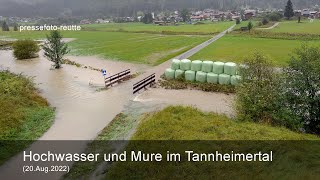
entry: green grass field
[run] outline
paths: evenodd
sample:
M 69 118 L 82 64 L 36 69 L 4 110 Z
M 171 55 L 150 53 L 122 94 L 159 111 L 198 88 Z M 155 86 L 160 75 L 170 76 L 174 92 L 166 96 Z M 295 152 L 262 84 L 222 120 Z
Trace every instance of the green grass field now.
M 320 21 L 318 18 L 311 23 L 309 20 L 305 20 L 301 22 L 303 23 L 299 23 L 296 21 L 288 21 L 280 22 L 279 26 L 271 30 L 265 30 L 268 31 L 280 33 L 290 33 L 309 34 L 316 34 L 320 35 Z
M 296 133 L 284 128 L 272 127 L 267 125 L 249 122 L 239 122 L 230 119 L 225 116 L 212 113 L 204 113 L 192 107 L 182 107 L 179 106 L 175 107 L 169 107 L 159 112 L 150 115 L 141 121 L 136 131 L 131 140 L 320 140 L 320 139 L 315 136 Z
M 131 139 L 136 149 L 141 145 L 141 149 L 148 150 L 151 152 L 158 152 L 157 145 L 160 145 L 160 149 L 167 145 L 169 149 L 175 147 L 174 141 L 185 140 L 215 140 L 227 142 L 230 140 L 247 140 L 250 145 L 250 140 L 320 140 L 316 136 L 297 133 L 284 128 L 276 127 L 272 127 L 268 125 L 249 122 L 239 122 L 231 119 L 223 115 L 219 115 L 212 113 L 203 113 L 196 109 L 189 107 L 178 107 L 169 107 L 159 112 L 147 114 L 140 117 L 140 120 L 135 120 L 124 114 L 119 114 L 98 136 L 93 143 L 87 147 L 86 152 L 111 153 L 113 149 L 108 145 L 110 141 L 124 138 L 123 134 L 128 134 L 128 129 L 132 129 L 133 124 L 137 124 L 137 129 Z M 167 172 L 171 172 L 172 168 L 176 168 L 167 164 L 165 165 L 157 164 L 155 168 L 153 163 L 150 167 L 145 163 L 139 163 L 129 164 L 117 164 L 107 171 L 107 178 L 116 177 L 120 178 L 129 175 L 141 179 L 142 177 L 149 176 L 153 173 L 158 177 L 167 176 Z M 65 179 L 89 178 L 102 161 L 97 162 L 82 162 L 76 163 L 71 169 L 70 173 L 66 174 Z M 194 169 L 179 163 L 180 170 L 184 169 L 192 174 Z M 198 147 L 192 147 L 187 141 L 182 148 L 188 147 L 188 150 Z M 217 171 L 228 176 L 227 171 L 221 171 Z M 163 140 L 158 144 L 151 140 Z M 131 168 L 144 169 L 140 171 L 131 169 Z M 205 167 L 203 170 L 210 169 L 216 169 L 214 168 Z M 174 177 L 181 178 L 176 172 Z M 158 169 L 159 171 L 155 172 L 152 169 Z M 202 168 L 196 168 L 201 171 Z
M 103 24 L 99 24 L 83 25 L 84 30 L 108 31 L 115 31 L 138 32 L 156 33 L 173 34 L 215 34 L 223 31 L 227 29 L 232 26 L 235 22 L 219 22 L 213 23 L 211 22 L 207 22 L 204 24 L 195 25 L 191 24 L 180 24 L 176 26 L 161 26 L 152 24 L 134 23 L 117 23 Z
M 271 162 L 262 163 L 256 162 L 221 162 L 217 161 L 199 162 L 189 162 L 185 160 L 177 162 L 116 162 L 107 172 L 105 179 L 115 178 L 119 179 L 130 176 L 135 179 L 151 179 L 166 179 L 170 178 L 177 179 L 183 179 L 188 177 L 192 177 L 196 179 L 229 179 L 234 176 L 240 179 L 268 179 L 272 178 L 281 179 L 303 178 L 310 179 L 315 179 L 319 178 L 318 159 L 319 145 L 319 137 L 292 132 L 284 128 L 271 127 L 267 125 L 251 123 L 252 122 L 238 122 L 223 116 L 211 113 L 204 113 L 190 107 L 169 107 L 161 111 L 150 115 L 143 119 L 134 135 L 128 145 L 125 149 L 127 152 L 140 150 L 144 152 L 154 153 L 159 152 L 165 155 L 167 151 L 183 154 L 184 151 L 192 151 L 200 153 L 211 153 L 217 150 L 221 152 L 229 152 L 233 151 L 242 152 L 253 152 L 260 151 L 265 152 L 271 149 L 274 153 L 275 159 Z M 263 140 L 317 140 L 308 142 L 268 141 L 260 141 Z M 173 140 L 224 140 L 222 141 L 176 141 Z M 146 140 L 166 140 L 164 141 L 144 141 Z M 247 140 L 245 141 L 227 141 L 229 140 Z M 258 141 L 247 141 L 249 140 L 260 140 Z
M 119 60 L 136 63 L 142 63 L 152 65 L 157 65 L 178 55 L 184 52 L 210 38 L 210 36 L 184 36 L 153 34 L 134 33 L 112 32 L 82 31 L 77 32 L 63 32 L 63 36 L 66 38 L 76 38 L 76 40 L 70 43 L 71 53 L 73 55 L 96 55 L 106 59 Z M 47 32 L 0 32 L 0 37 L 4 38 L 31 39 L 44 39 Z
M 198 60 L 196 59 L 205 60 L 210 60 L 228 62 L 241 62 L 247 55 L 253 51 L 257 50 L 262 52 L 271 58 L 275 66 L 286 66 L 290 59 L 290 55 L 295 48 L 299 48 L 304 41 L 294 40 L 271 39 L 263 38 L 256 38 L 246 37 L 227 35 L 216 42 L 210 45 L 190 58 L 193 60 Z M 313 45 L 320 45 L 320 41 L 310 41 L 309 43 Z
M 52 124 L 54 117 L 54 110 L 48 106 L 47 101 L 41 97 L 40 97 L 31 80 L 32 79 L 27 78 L 4 71 L 0 71 L 0 120 L 0 140 L 16 140 L 14 141 L 10 141 L 2 142 L 0 149 L 0 165 L 3 163 L 9 158 L 25 148 L 34 140 L 38 139 Z M 17 140 L 25 140 L 21 141 L 17 142 Z

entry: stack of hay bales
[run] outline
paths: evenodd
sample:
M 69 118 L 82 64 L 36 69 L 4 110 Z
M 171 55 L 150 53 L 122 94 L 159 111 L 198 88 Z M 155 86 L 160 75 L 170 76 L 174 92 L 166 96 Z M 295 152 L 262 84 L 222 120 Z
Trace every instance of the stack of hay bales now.
M 238 70 L 237 64 L 231 62 L 225 63 L 221 62 L 205 61 L 195 60 L 197 61 L 191 61 L 187 59 L 181 60 L 174 59 L 171 64 L 171 68 L 166 70 L 165 75 L 167 79 L 176 79 L 180 77 L 184 77 L 188 81 L 194 82 L 195 81 L 203 83 L 208 83 L 228 85 L 237 85 L 241 79 L 241 76 L 237 75 L 237 68 Z

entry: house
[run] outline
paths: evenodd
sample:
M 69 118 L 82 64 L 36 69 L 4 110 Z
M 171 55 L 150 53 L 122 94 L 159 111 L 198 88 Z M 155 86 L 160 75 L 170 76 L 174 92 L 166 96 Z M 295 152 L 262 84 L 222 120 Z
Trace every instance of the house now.
M 98 19 L 94 22 L 98 24 L 108 23 L 111 21 L 108 20 Z
M 254 17 L 256 15 L 254 13 L 250 12 L 246 13 L 245 12 L 244 17 L 247 21 L 248 20 Z
M 80 24 L 91 24 L 91 21 L 87 19 L 84 19 L 80 21 Z
M 300 16 L 302 15 L 302 11 L 300 10 L 295 10 L 294 12 L 295 16 L 299 17 Z
M 256 10 L 252 10 L 248 9 L 250 10 L 245 10 L 244 13 L 244 17 L 247 21 L 248 20 L 256 16 Z
M 193 21 L 200 21 L 204 20 L 204 16 L 202 15 L 194 15 L 193 17 L 192 15 L 190 19 Z
M 310 17 L 310 10 L 308 9 L 303 9 L 302 12 L 302 16 L 306 17 Z
M 310 17 L 313 18 L 317 18 L 318 12 L 319 11 L 310 11 Z

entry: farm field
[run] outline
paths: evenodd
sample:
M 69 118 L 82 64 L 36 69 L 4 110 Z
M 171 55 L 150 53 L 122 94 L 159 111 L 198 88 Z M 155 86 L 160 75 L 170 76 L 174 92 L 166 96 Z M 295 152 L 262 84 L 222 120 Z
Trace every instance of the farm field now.
M 77 40 L 70 42 L 71 54 L 74 55 L 95 55 L 107 59 L 118 60 L 136 63 L 141 63 L 151 65 L 157 65 L 182 53 L 197 45 L 210 38 L 210 36 L 175 36 L 155 34 L 132 33 L 112 32 L 81 31 L 80 31 L 76 32 L 63 32 L 63 36 L 66 38 L 74 38 Z M 33 39 L 45 39 L 47 32 L 0 32 L 0 38 Z
M 303 23 L 299 23 L 296 21 L 288 21 L 280 22 L 279 26 L 275 28 L 270 30 L 265 30 L 268 31 L 280 33 L 290 33 L 309 34 L 316 34 L 320 35 L 320 20 L 317 19 L 313 21 L 315 22 L 310 22 L 309 20 L 305 20 L 301 22 Z
M 182 24 L 175 26 L 160 26 L 152 24 L 134 23 L 118 23 L 102 24 L 98 24 L 84 25 L 82 26 L 84 30 L 107 31 L 115 31 L 138 32 L 155 33 L 172 34 L 216 34 L 221 32 L 227 29 L 232 26 L 236 22 L 218 22 L 214 23 L 210 22 L 206 22 L 208 23 L 195 25 L 191 24 Z
M 264 38 L 256 38 L 246 37 L 227 35 L 216 42 L 210 45 L 191 57 L 192 60 L 198 60 L 196 59 L 205 60 L 210 60 L 228 62 L 240 62 L 251 52 L 255 50 L 263 52 L 271 58 L 275 66 L 286 66 L 290 58 L 290 53 L 296 48 L 300 47 L 303 42 L 304 41 L 294 40 L 270 39 Z M 308 43 L 316 45 L 320 45 L 320 41 L 311 41 Z

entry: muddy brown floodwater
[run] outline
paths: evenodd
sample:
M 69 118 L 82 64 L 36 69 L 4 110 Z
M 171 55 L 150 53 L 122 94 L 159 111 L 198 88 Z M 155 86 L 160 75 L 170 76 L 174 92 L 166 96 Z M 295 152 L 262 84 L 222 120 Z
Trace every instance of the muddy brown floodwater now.
M 211 111 L 219 113 L 224 113 L 232 117 L 233 112 L 231 108 L 233 97 L 222 94 L 212 93 L 206 93 L 198 91 L 186 90 L 181 90 L 177 91 L 173 90 L 157 89 L 152 88 L 148 91 L 136 96 L 132 95 L 132 88 L 133 84 L 151 73 L 156 73 L 158 78 L 170 64 L 170 62 L 151 68 L 144 65 L 137 65 L 114 61 L 102 60 L 96 57 L 78 57 L 68 56 L 69 59 L 78 63 L 95 68 L 107 70 L 108 76 L 130 68 L 132 73 L 139 72 L 147 72 L 136 78 L 104 91 L 97 91 L 97 88 L 104 88 L 104 79 L 101 72 L 69 65 L 63 65 L 63 68 L 58 70 L 50 70 L 52 63 L 44 58 L 41 51 L 39 58 L 28 60 L 15 60 L 11 51 L 0 51 L 0 65 L 1 69 L 8 69 L 12 72 L 34 77 L 34 81 L 42 94 L 56 110 L 56 117 L 54 122 L 50 129 L 39 140 L 91 140 L 95 138 L 101 130 L 109 124 L 115 116 L 123 111 L 138 113 L 148 112 L 161 109 L 169 105 L 191 105 L 205 111 Z M 2 166 L 0 168 L 0 176 L 7 177 L 14 179 L 23 176 L 21 169 L 20 170 L 22 153 L 12 158 Z M 38 176 L 27 177 L 33 179 L 37 178 L 58 179 L 65 173 L 45 174 L 47 176 Z M 82 152 L 87 145 L 79 143 L 70 147 L 70 152 Z M 59 151 L 59 147 L 50 147 L 52 152 Z M 36 147 L 38 143 L 34 143 L 30 148 Z

